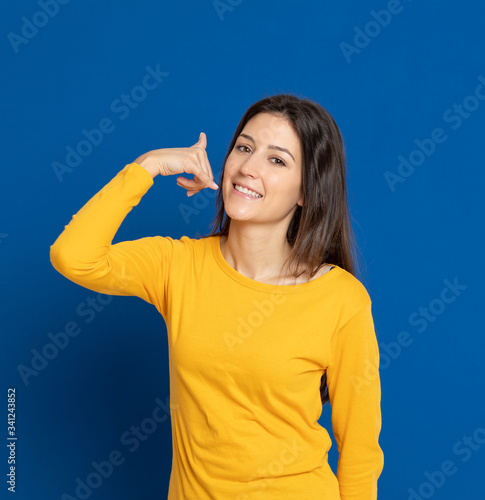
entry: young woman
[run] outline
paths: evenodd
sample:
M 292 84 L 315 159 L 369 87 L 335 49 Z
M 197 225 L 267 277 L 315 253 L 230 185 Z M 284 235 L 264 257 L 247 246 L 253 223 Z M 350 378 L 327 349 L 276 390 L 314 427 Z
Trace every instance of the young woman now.
M 286 94 L 261 99 L 248 109 L 235 131 L 218 185 L 214 183 L 203 133 L 193 147 L 152 150 L 126 166 L 77 213 L 51 247 L 51 261 L 54 267 L 71 281 L 100 293 L 137 296 L 154 305 L 164 318 L 168 332 L 173 460 L 168 499 L 369 500 L 377 498 L 377 481 L 383 467 L 383 453 L 377 441 L 381 430 L 379 355 L 368 291 L 354 275 L 354 243 L 347 204 L 345 155 L 341 134 L 332 116 L 317 103 Z M 200 238 L 157 236 L 111 244 L 124 218 L 154 183 L 154 177 L 193 173 L 193 180 L 178 176 L 177 182 L 190 196 L 206 188 L 217 190 L 217 212 L 211 234 Z M 317 422 L 327 400 L 332 407 L 332 426 L 339 453 L 336 476 L 328 465 L 329 433 Z

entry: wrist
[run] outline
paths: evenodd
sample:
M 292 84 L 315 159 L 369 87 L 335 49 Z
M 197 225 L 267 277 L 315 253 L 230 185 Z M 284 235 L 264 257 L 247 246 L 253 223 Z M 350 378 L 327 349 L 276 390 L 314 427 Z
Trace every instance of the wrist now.
M 160 173 L 158 167 L 147 159 L 144 154 L 133 161 L 136 163 L 149 172 L 152 177 L 153 178 L 154 178 Z

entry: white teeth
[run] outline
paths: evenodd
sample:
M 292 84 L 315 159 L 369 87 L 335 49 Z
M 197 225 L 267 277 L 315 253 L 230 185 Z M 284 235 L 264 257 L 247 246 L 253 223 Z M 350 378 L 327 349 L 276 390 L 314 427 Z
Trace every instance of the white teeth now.
M 235 189 L 243 193 L 247 194 L 256 198 L 259 198 L 263 196 L 259 194 L 248 189 L 240 186 L 236 184 L 235 187 Z

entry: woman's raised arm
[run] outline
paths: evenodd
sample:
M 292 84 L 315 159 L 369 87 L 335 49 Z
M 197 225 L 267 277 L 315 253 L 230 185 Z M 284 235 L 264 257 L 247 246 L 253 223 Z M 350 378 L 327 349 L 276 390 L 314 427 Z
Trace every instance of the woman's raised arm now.
M 206 138 L 202 133 L 198 142 L 190 148 L 178 148 L 154 150 L 144 154 L 123 168 L 116 176 L 88 201 L 72 219 L 50 248 L 50 259 L 53 267 L 65 277 L 82 286 L 101 293 L 116 295 L 136 295 L 153 304 L 156 299 L 156 294 L 163 290 L 163 280 L 169 268 L 173 250 L 173 240 L 169 237 L 147 237 L 132 241 L 125 241 L 113 245 L 112 240 L 125 217 L 154 183 L 154 177 L 159 174 L 164 176 L 180 173 L 194 174 L 194 180 L 178 177 L 178 184 L 188 190 L 188 194 L 197 192 L 208 186 L 216 188 L 205 150 Z

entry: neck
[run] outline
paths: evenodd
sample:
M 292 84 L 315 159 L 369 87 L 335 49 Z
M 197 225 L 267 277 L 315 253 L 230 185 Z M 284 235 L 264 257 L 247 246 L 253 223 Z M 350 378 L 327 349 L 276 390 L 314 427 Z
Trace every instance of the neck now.
M 283 266 L 291 251 L 291 247 L 287 241 L 286 236 L 287 229 L 279 232 L 276 228 L 272 231 L 263 226 L 259 227 L 237 224 L 238 221 L 231 220 L 228 235 L 220 237 L 221 252 L 228 264 L 240 273 L 251 279 L 264 282 L 284 275 Z

